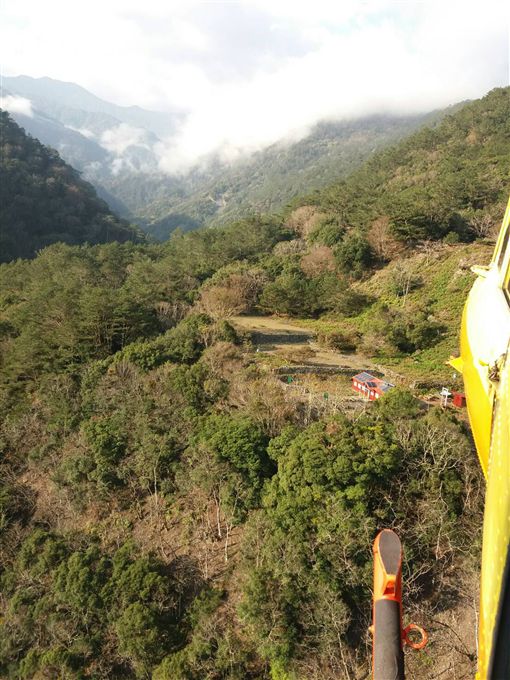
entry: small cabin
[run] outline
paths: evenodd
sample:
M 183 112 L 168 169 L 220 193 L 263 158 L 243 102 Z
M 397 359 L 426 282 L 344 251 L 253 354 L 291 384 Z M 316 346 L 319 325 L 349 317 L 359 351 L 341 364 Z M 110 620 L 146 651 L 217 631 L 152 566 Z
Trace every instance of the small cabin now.
M 367 400 L 374 401 L 378 399 L 396 385 L 392 384 L 374 376 L 368 372 L 364 371 L 351 378 L 352 386 L 354 390 L 364 395 Z
M 466 405 L 466 398 L 464 393 L 453 391 L 453 405 L 459 408 L 464 408 Z

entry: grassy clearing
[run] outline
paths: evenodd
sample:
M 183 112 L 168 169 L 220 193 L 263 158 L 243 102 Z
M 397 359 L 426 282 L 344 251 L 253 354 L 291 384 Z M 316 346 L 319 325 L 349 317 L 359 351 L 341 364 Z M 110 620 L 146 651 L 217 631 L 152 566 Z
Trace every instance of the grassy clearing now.
M 411 382 L 421 383 L 425 387 L 432 387 L 445 381 L 460 387 L 460 380 L 452 381 L 452 370 L 445 363 L 451 355 L 457 353 L 461 315 L 466 298 L 475 278 L 469 268 L 474 264 L 486 264 L 490 259 L 493 248 L 491 243 L 479 242 L 471 244 L 451 245 L 439 244 L 429 251 L 415 254 L 406 259 L 393 261 L 366 280 L 356 284 L 355 288 L 375 301 L 357 315 L 349 318 L 332 315 L 318 319 L 293 319 L 291 323 L 314 331 L 321 340 L 335 333 L 342 333 L 362 338 L 356 354 L 369 356 L 379 365 L 400 373 Z M 375 317 L 383 307 L 395 312 L 406 311 L 412 314 L 414 310 L 424 311 L 428 317 L 441 324 L 444 330 L 438 342 L 431 347 L 410 354 L 400 354 L 389 351 L 383 345 L 370 353 L 370 348 L 363 344 L 363 338 L 371 332 Z M 398 295 L 395 291 L 395 282 L 403 269 L 417 282 L 416 287 L 406 295 Z

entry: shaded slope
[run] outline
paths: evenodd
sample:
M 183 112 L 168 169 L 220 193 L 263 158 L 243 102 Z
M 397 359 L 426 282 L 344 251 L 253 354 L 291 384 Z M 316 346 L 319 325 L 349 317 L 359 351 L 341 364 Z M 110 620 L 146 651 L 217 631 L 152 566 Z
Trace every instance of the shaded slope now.
M 0 180 L 0 262 L 20 257 L 31 257 L 41 248 L 58 241 L 73 244 L 137 240 L 137 232 L 126 222 L 113 215 L 106 204 L 98 198 L 92 186 L 81 179 L 77 171 L 62 161 L 56 152 L 44 146 L 37 140 L 27 135 L 5 112 L 1 112 L 0 123 L 1 157 Z

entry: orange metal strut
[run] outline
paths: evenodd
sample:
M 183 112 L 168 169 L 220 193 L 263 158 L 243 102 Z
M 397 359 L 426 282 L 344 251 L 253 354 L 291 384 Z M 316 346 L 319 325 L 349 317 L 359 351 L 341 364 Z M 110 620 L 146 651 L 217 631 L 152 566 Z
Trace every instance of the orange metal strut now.
M 402 548 L 400 540 L 394 531 L 386 529 L 379 533 L 373 544 L 374 566 L 373 621 L 371 628 L 373 636 L 373 680 L 404 680 L 404 665 L 403 646 L 404 642 L 414 649 L 421 649 L 427 644 L 427 633 L 414 623 L 402 628 Z M 409 635 L 410 631 L 416 631 L 420 637 L 416 640 L 412 640 Z

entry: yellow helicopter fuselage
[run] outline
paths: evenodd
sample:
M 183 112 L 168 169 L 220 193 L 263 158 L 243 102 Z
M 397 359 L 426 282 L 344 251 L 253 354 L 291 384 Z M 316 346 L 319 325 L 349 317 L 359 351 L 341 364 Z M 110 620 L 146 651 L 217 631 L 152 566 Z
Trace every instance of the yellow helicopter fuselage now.
M 507 358 L 510 334 L 510 206 L 509 201 L 491 264 L 472 268 L 477 277 L 466 302 L 461 326 L 460 357 L 451 363 L 463 373 L 469 418 L 481 466 L 487 482 L 484 518 L 480 605 L 478 679 L 510 677 L 510 667 L 507 674 L 501 676 L 501 626 L 510 626 L 510 621 L 505 621 L 504 603 L 507 586 L 508 557 L 510 541 L 510 362 Z

